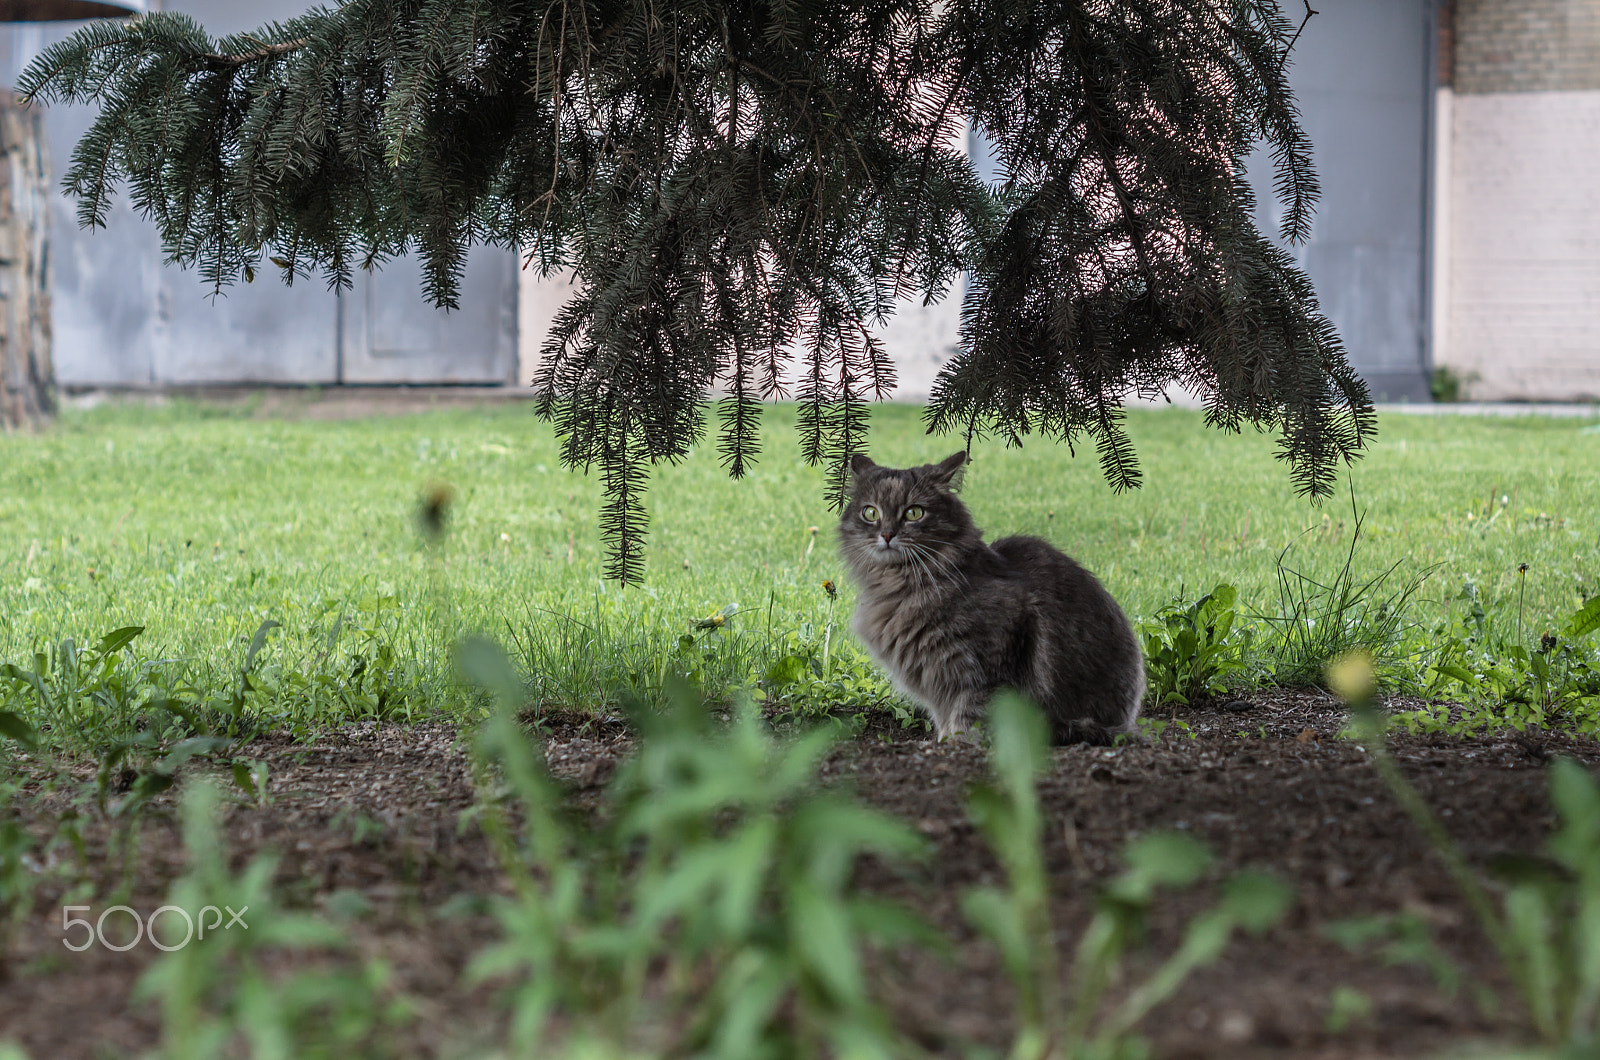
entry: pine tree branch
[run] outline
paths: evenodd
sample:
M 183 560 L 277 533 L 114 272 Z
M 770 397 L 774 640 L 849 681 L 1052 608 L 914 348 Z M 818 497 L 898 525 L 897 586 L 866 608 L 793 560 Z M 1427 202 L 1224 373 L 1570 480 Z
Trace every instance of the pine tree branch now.
M 1320 12 L 1312 9 L 1309 0 L 1302 0 L 1305 10 L 1305 14 L 1295 33 L 1284 48 L 1282 54 L 1282 62 L 1286 65 L 1287 61 L 1304 29 L 1310 20 Z
M 280 58 L 309 46 L 311 42 L 309 38 L 300 38 L 294 40 L 271 44 L 262 44 L 249 52 L 233 55 L 206 53 L 194 56 L 195 60 L 203 64 L 207 69 L 218 72 L 230 72 L 251 63 Z
M 170 260 L 195 267 L 217 289 L 272 259 L 290 280 L 320 268 L 334 286 L 406 252 L 422 257 L 426 298 L 453 305 L 468 247 L 481 241 L 523 250 L 543 271 L 571 273 L 573 294 L 552 323 L 535 383 L 538 413 L 555 424 L 565 465 L 600 470 L 608 573 L 632 583 L 642 573 L 648 469 L 682 458 L 703 434 L 708 408 L 720 414 L 718 447 L 731 474 L 744 474 L 759 451 L 759 397 L 781 396 L 796 363 L 802 446 L 838 496 L 840 460 L 865 444 L 866 402 L 893 387 L 893 368 L 873 331 L 908 293 L 938 299 L 954 274 L 968 272 L 959 352 L 935 381 L 929 426 L 1019 443 L 1036 432 L 1069 445 L 1092 436 L 1114 487 L 1137 483 L 1137 460 L 1119 420 L 1123 395 L 1192 382 L 1205 397 L 1209 424 L 1276 426 L 1295 487 L 1317 497 L 1372 435 L 1371 405 L 1303 273 L 1255 230 L 1253 192 L 1236 174 L 1256 139 L 1267 140 L 1290 239 L 1306 236 L 1318 188 L 1283 66 L 1299 35 L 1271 0 L 1181 0 L 1160 4 L 1065 0 L 1053 5 L 792 0 L 773 7 L 732 0 L 683 5 L 348 0 L 337 8 L 218 43 L 186 16 L 161 12 L 117 26 L 90 26 L 42 54 L 21 80 L 30 96 L 101 105 L 68 173 L 85 224 L 105 223 L 113 191 L 126 181 L 134 208 L 155 222 Z M 1007 163 L 1006 185 L 991 190 L 946 142 L 952 116 L 966 110 Z M 720 404 L 709 393 L 718 379 L 732 384 Z

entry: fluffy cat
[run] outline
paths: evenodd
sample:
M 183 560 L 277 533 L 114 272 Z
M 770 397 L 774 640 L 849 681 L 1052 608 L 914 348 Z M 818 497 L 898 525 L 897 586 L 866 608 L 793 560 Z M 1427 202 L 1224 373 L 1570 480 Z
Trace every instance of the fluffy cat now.
M 1041 538 L 1013 535 L 986 546 L 965 505 L 953 493 L 967 456 L 961 451 L 938 464 L 906 469 L 883 468 L 860 454 L 852 460 L 852 494 L 840 517 L 841 554 L 860 590 L 852 626 L 898 686 L 930 714 L 940 738 L 960 731 L 976 718 L 999 688 L 1014 688 L 1044 708 L 1057 742 L 1109 743 L 1116 734 L 1132 731 L 1146 685 L 1139 641 L 1119 605 L 1089 572 Z

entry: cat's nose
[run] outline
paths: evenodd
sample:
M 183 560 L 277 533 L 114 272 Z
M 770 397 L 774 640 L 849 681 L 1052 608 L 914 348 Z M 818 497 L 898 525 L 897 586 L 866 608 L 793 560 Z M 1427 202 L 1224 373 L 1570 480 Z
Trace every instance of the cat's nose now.
M 894 531 L 885 531 L 879 534 L 884 545 L 888 545 L 895 535 Z

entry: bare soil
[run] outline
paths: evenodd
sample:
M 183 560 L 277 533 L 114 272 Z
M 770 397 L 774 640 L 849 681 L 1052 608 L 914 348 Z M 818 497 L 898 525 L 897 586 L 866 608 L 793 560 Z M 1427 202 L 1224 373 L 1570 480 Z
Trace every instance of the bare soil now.
M 1091 916 L 1097 887 L 1120 871 L 1120 852 L 1128 839 L 1153 829 L 1181 829 L 1205 841 L 1219 857 L 1218 877 L 1243 866 L 1267 869 L 1294 883 L 1298 900 L 1286 921 L 1263 937 L 1239 939 L 1220 963 L 1195 977 L 1141 1026 L 1161 1057 L 1409 1057 L 1435 1054 L 1467 1043 L 1522 1041 L 1521 1019 L 1483 939 L 1441 864 L 1377 778 L 1364 747 L 1335 737 L 1344 720 L 1331 697 L 1275 691 L 1185 714 L 1193 737 L 1174 728 L 1140 747 L 1058 749 L 1041 791 L 1047 814 L 1046 850 L 1063 953 Z M 487 916 L 438 916 L 452 897 L 498 892 L 505 883 L 482 832 L 460 817 L 474 802 L 468 759 L 457 733 L 444 726 L 362 726 L 297 743 L 283 737 L 259 738 L 246 751 L 269 763 L 272 795 L 265 806 L 241 801 L 229 809 L 225 828 L 237 864 L 266 849 L 279 854 L 278 878 L 291 902 L 335 913 L 358 891 L 368 907 L 346 924 L 358 951 L 386 959 L 421 1014 L 404 1043 L 417 1056 L 453 1056 L 491 1040 L 503 1017 L 491 989 L 462 987 L 461 970 L 496 933 Z M 964 887 L 998 880 L 997 866 L 963 811 L 964 790 L 985 773 L 982 749 L 877 720 L 830 756 L 824 778 L 916 826 L 935 846 L 933 858 L 912 868 L 863 865 L 860 886 L 912 905 L 958 942 L 951 961 L 884 954 L 875 964 L 877 986 L 905 1027 L 934 1052 L 956 1057 L 971 1043 L 1003 1045 L 1011 1029 L 1010 994 L 993 951 L 966 927 L 957 900 Z M 49 893 L 18 933 L 0 971 L 0 1040 L 15 1039 L 36 1059 L 133 1055 L 157 1043 L 160 1012 L 132 995 L 136 979 L 159 953 L 143 943 L 126 952 L 65 950 L 59 894 Z M 1600 766 L 1600 743 L 1540 733 L 1486 738 L 1395 738 L 1390 746 L 1472 861 L 1537 850 L 1553 826 L 1543 770 L 1556 754 Z M 1429 921 L 1444 949 L 1503 1002 L 1491 1017 L 1466 993 L 1447 997 L 1423 971 L 1348 953 L 1322 934 L 1333 920 L 1405 910 Z M 547 719 L 549 764 L 578 801 L 592 804 L 632 739 L 619 722 Z M 160 905 L 184 858 L 173 803 L 164 795 L 139 835 L 128 905 L 146 914 Z M 1153 917 L 1138 968 L 1173 950 L 1185 921 L 1215 896 L 1206 886 L 1172 897 Z M 1329 1029 L 1330 995 L 1339 986 L 1357 987 L 1372 1000 L 1371 1014 L 1336 1032 Z M 42 791 L 22 804 L 31 827 L 41 829 L 64 807 L 65 794 Z M 91 819 L 85 830 L 92 859 L 103 858 L 109 829 Z M 101 894 L 116 882 L 117 869 L 102 862 Z

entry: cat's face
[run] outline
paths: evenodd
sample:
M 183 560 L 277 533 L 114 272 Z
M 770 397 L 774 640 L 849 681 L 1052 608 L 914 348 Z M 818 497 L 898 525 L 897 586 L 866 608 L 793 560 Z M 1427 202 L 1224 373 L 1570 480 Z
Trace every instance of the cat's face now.
M 856 456 L 851 463 L 852 495 L 842 513 L 840 527 L 841 548 L 847 561 L 862 568 L 912 566 L 933 573 L 948 567 L 947 553 L 967 542 L 975 533 L 968 511 L 951 490 L 956 476 L 966 461 L 966 453 L 958 453 L 942 462 L 904 470 L 880 467 L 864 456 Z

